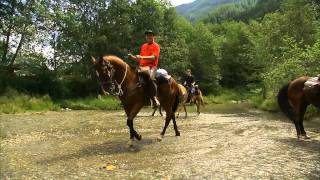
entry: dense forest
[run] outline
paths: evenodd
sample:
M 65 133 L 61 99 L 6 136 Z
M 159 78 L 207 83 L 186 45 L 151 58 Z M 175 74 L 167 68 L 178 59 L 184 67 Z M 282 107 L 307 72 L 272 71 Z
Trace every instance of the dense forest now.
M 0 66 L 0 90 L 3 94 L 9 87 L 25 93 L 43 95 L 47 94 L 53 99 L 82 97 L 99 93 L 95 75 L 89 60 L 91 56 L 101 56 L 105 54 L 114 54 L 122 58 L 130 64 L 136 66 L 134 62 L 127 59 L 127 53 L 138 53 L 141 45 L 144 41 L 144 30 L 153 29 L 157 34 L 156 40 L 161 46 L 160 67 L 167 69 L 178 81 L 187 68 L 192 69 L 198 83 L 206 95 L 217 94 L 222 89 L 242 89 L 258 94 L 265 101 L 274 99 L 276 93 L 282 85 L 297 77 L 305 75 L 312 76 L 320 73 L 320 3 L 315 0 L 250 0 L 225 4 L 214 9 L 204 18 L 191 22 L 178 14 L 167 0 L 96 0 L 92 1 L 82 0 L 71 1 L 49 0 L 3 0 L 1 4 L 0 13 L 1 17 Z

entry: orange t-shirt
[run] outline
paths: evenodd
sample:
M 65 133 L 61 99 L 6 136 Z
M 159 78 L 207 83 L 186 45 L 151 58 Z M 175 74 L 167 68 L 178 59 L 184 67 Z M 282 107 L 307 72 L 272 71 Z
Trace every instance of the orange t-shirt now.
M 140 56 L 150 56 L 154 55 L 155 56 L 155 60 L 146 60 L 142 59 L 139 61 L 139 65 L 142 66 L 156 67 L 158 66 L 158 62 L 160 53 L 160 46 L 156 43 L 155 42 L 150 44 L 146 43 L 142 45 L 140 53 Z

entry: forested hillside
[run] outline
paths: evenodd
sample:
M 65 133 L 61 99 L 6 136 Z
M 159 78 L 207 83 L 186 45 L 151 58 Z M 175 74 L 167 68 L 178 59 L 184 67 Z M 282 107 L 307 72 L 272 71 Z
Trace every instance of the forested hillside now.
M 176 7 L 178 13 L 187 18 L 193 20 L 198 19 L 204 16 L 211 11 L 216 8 L 222 5 L 230 3 L 242 1 L 243 0 L 197 0 L 195 1 L 187 4 L 183 4 Z
M 48 94 L 52 97 L 57 98 L 83 97 L 92 94 L 96 94 L 100 91 L 97 86 L 95 74 L 89 60 L 92 55 L 97 57 L 106 54 L 116 54 L 133 66 L 137 63 L 126 59 L 126 53 L 138 53 L 140 46 L 144 41 L 144 31 L 149 28 L 157 32 L 157 41 L 161 46 L 160 67 L 167 69 L 176 79 L 180 79 L 187 68 L 192 69 L 199 84 L 206 95 L 219 93 L 222 88 L 237 89 L 245 89 L 256 94 L 262 98 L 259 102 L 264 103 L 272 103 L 276 93 L 282 85 L 297 77 L 305 75 L 313 76 L 320 73 L 320 11 L 318 1 L 306 0 L 261 1 L 223 6 L 211 12 L 207 18 L 192 23 L 177 14 L 176 10 L 165 1 L 149 0 L 124 0 L 70 1 L 42 0 L 31 1 L 7 0 L 1 2 L 1 45 L 0 49 L 1 65 L 0 88 L 3 93 L 7 87 L 15 88 L 20 91 L 33 94 Z

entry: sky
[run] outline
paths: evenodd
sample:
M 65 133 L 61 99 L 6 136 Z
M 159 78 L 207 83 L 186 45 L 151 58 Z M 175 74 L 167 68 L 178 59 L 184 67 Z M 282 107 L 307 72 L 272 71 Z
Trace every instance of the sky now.
M 195 0 L 170 0 L 173 6 L 174 5 L 175 6 L 187 3 L 193 2 Z

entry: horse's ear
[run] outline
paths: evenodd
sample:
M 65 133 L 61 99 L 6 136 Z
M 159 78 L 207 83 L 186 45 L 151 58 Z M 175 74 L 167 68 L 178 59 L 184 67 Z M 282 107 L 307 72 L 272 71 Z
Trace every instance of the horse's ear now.
M 91 63 L 94 65 L 98 64 L 97 63 L 96 59 L 92 56 L 91 57 Z

